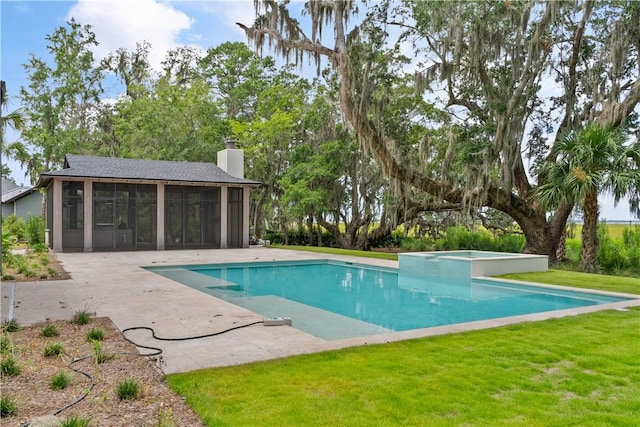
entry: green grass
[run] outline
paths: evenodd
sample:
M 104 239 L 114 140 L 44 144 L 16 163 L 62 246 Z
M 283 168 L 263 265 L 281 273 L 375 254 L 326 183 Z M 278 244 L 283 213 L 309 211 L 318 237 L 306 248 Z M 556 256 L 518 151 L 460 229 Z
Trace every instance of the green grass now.
M 640 372 L 637 368 L 638 332 L 640 325 L 640 310 L 634 309 L 626 312 L 606 311 L 586 315 L 388 344 L 358 347 L 252 364 L 169 375 L 166 380 L 178 394 L 183 395 L 208 426 L 227 425 L 273 425 L 273 419 L 281 426 L 312 425 L 369 426 L 411 425 L 416 426 L 485 425 L 502 426 L 633 425 L 640 410 Z
M 640 279 L 628 277 L 613 276 L 558 270 L 549 270 L 548 272 L 540 273 L 518 273 L 501 276 L 503 278 L 517 280 L 583 288 L 635 294 L 640 294 Z
M 394 260 L 398 260 L 397 254 L 380 252 L 364 251 L 334 248 L 321 247 L 305 246 L 281 245 L 271 245 L 270 248 L 294 250 L 310 252 L 323 253 L 339 255 L 354 256 L 379 259 Z
M 640 412 L 640 372 L 637 368 L 640 307 L 625 311 L 611 310 L 571 317 L 387 344 L 358 347 L 243 365 L 167 375 L 167 382 L 176 393 L 182 395 L 208 426 L 233 425 L 271 425 L 288 426 L 308 425 L 385 426 L 405 425 L 420 426 L 482 425 L 505 426 L 634 425 Z M 515 279 L 639 294 L 640 280 L 635 279 L 561 271 L 508 275 Z

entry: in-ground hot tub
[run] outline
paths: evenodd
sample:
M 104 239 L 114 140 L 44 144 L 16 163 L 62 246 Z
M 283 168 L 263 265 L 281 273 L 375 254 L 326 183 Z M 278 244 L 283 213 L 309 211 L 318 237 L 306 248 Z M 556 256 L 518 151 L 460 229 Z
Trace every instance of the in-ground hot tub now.
M 460 250 L 456 251 L 445 251 L 402 253 L 398 255 L 399 263 L 399 275 L 409 278 L 414 278 L 418 277 L 440 281 L 445 278 L 449 281 L 469 282 L 472 277 L 481 277 L 523 272 L 542 272 L 548 270 L 548 257 L 544 255 L 537 255 L 467 250 Z

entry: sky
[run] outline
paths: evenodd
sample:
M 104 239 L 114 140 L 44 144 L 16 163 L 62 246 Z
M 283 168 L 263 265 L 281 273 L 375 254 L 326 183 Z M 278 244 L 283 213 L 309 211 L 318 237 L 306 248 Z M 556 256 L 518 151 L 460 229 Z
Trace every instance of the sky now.
M 68 1 L 0 0 L 0 78 L 6 82 L 10 102 L 7 111 L 12 111 L 20 106 L 17 97 L 20 87 L 28 84 L 22 64 L 27 62 L 31 53 L 42 58 L 47 58 L 45 37 L 72 18 L 81 23 L 91 25 L 99 44 L 93 53 L 97 61 L 120 48 L 134 50 L 137 42 L 148 41 L 152 46 L 150 61 L 152 66 L 159 67 L 167 51 L 181 45 L 187 45 L 205 50 L 225 42 L 246 42 L 245 33 L 234 23 L 239 22 L 250 26 L 254 19 L 253 0 L 197 0 L 193 1 L 125 0 L 86 0 Z M 629 212 L 628 204 L 623 200 L 616 208 L 611 197 L 604 194 L 601 198 L 601 218 L 611 221 L 627 221 L 634 219 Z M 3 157 L 2 162 L 8 164 L 12 171 L 12 176 L 19 185 L 30 185 L 18 164 Z M 15 141 L 19 136 L 9 131 L 6 136 L 9 143 Z

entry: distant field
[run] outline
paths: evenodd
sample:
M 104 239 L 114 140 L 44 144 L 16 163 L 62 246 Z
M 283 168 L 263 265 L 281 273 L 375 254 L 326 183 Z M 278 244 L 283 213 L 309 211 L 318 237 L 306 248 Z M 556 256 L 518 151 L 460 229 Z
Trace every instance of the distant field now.
M 607 223 L 607 227 L 609 232 L 609 237 L 613 239 L 617 239 L 622 238 L 624 229 L 630 229 L 635 231 L 640 229 L 640 223 L 632 223 L 631 225 L 628 223 Z M 582 224 L 576 224 L 575 230 L 575 234 L 574 238 L 579 239 L 581 238 L 582 228 Z

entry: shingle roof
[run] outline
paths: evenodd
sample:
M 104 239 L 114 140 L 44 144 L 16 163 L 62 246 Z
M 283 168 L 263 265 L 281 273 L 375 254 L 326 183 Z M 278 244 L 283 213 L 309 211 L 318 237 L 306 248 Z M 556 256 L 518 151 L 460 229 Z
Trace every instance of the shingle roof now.
M 65 160 L 65 168 L 59 171 L 41 173 L 39 187 L 55 177 L 99 178 L 114 179 L 133 179 L 184 182 L 218 183 L 233 184 L 260 185 L 259 182 L 231 176 L 213 163 L 168 161 L 104 157 L 81 155 L 66 155 Z
M 1 198 L 2 203 L 8 203 L 18 199 L 29 194 L 35 190 L 35 188 L 27 187 L 17 187 L 10 190 L 6 191 L 2 193 Z

